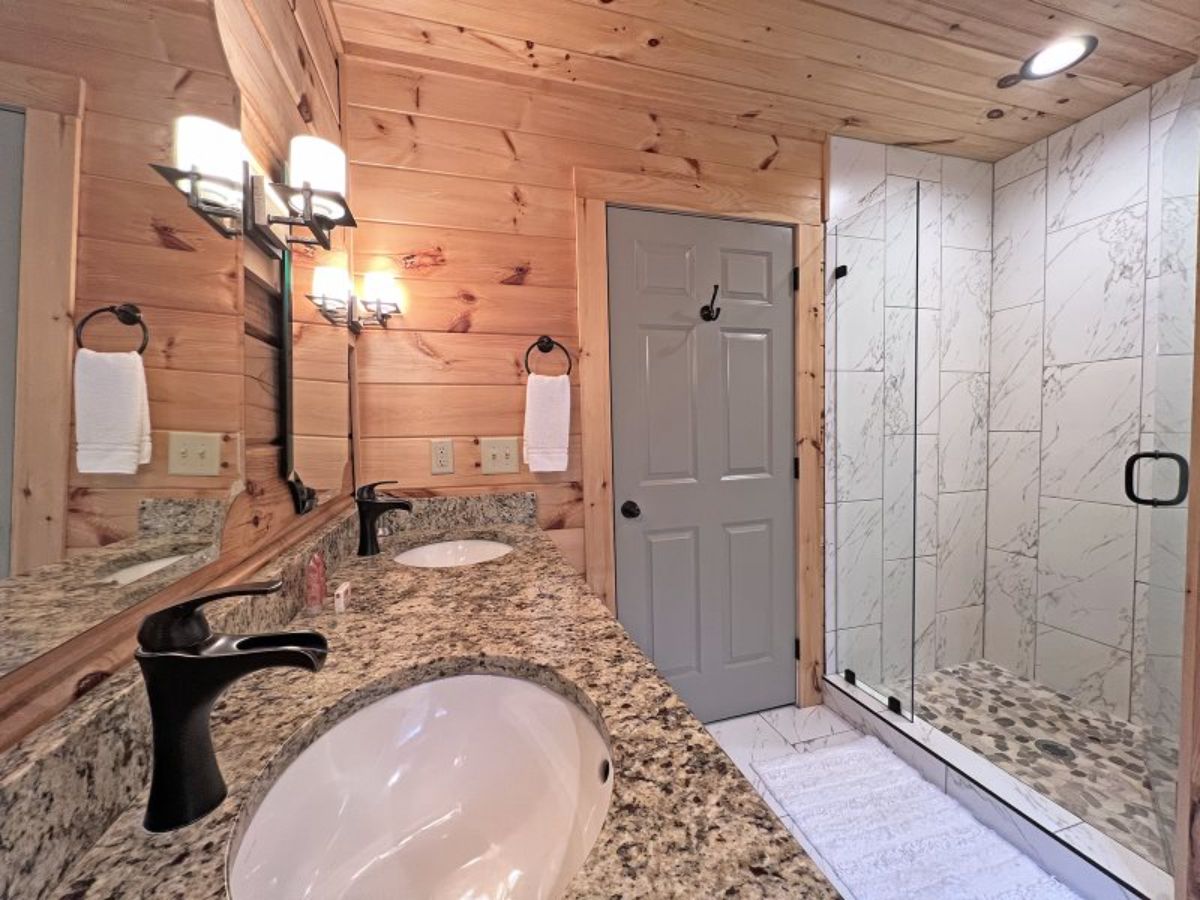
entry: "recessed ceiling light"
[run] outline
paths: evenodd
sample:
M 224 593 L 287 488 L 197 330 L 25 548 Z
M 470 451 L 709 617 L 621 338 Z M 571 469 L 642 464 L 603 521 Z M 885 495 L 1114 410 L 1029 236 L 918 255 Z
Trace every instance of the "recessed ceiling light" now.
M 1025 61 L 1020 71 L 1022 78 L 1032 80 L 1048 77 L 1061 72 L 1079 63 L 1094 51 L 1099 42 L 1095 36 L 1085 35 L 1062 39 L 1046 47 Z

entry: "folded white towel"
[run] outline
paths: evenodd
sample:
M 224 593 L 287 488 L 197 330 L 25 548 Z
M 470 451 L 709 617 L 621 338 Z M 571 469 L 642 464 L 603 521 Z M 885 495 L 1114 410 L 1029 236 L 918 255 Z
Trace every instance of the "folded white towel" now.
M 567 469 L 570 425 L 571 387 L 568 375 L 550 376 L 531 374 L 528 379 L 526 398 L 523 450 L 523 457 L 531 472 L 561 472 Z
M 141 356 L 137 352 L 105 353 L 80 348 L 76 355 L 74 372 L 76 459 L 78 471 L 82 473 L 135 474 L 139 465 L 150 462 L 152 449 L 149 405 L 145 374 Z

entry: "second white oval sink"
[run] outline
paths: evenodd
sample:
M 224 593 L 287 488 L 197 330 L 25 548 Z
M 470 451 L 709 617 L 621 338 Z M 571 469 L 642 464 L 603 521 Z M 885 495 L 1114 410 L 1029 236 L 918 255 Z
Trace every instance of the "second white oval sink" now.
M 251 821 L 229 864 L 228 884 L 233 900 L 391 900 L 547 900 L 561 895 L 599 835 L 611 801 L 613 782 L 607 744 L 597 728 L 579 707 L 550 690 L 523 679 L 489 675 L 461 675 L 421 684 L 371 704 L 340 722 L 305 749 L 272 786 Z
M 457 567 L 475 564 L 499 558 L 512 552 L 513 548 L 509 545 L 494 541 L 484 540 L 460 540 L 456 541 L 446 541 L 420 546 L 403 552 L 395 557 L 395 561 L 407 566 L 430 568 Z

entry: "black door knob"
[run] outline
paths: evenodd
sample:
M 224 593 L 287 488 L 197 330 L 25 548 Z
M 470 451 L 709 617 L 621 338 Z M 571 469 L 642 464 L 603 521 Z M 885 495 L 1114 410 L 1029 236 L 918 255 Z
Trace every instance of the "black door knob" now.
M 631 519 L 640 517 L 641 511 L 639 505 L 635 502 L 631 500 L 627 500 L 621 505 L 620 510 L 621 514 L 626 518 Z

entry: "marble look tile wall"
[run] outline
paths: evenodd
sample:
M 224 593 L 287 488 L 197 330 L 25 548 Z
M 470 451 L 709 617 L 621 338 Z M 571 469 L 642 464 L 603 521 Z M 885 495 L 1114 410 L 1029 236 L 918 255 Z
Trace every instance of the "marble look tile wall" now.
M 999 665 L 1114 715 L 1175 728 L 1178 705 L 1178 628 L 1182 581 L 1174 559 L 1185 527 L 1180 512 L 1133 506 L 1123 494 L 1124 461 L 1139 449 L 1160 448 L 1190 428 L 1191 304 L 1164 300 L 1164 287 L 1175 267 L 1195 273 L 1194 260 L 1177 260 L 1166 235 L 1181 232 L 1195 255 L 1197 159 L 1177 195 L 1169 193 L 1165 159 L 1175 120 L 1184 114 L 1188 73 L 1181 73 L 995 164 L 987 487 L 985 658 Z M 1171 471 L 1146 469 L 1143 481 L 1170 481 Z M 1200 149 L 1200 128 L 1190 139 Z M 1179 210 L 1177 224 L 1164 224 Z
M 978 658 L 983 650 L 990 351 L 992 166 L 918 151 L 837 138 L 832 141 L 827 273 L 845 264 L 848 276 L 827 282 L 827 453 L 833 464 L 827 468 L 827 662 L 830 670 L 853 669 L 866 682 L 901 687 L 915 673 Z

